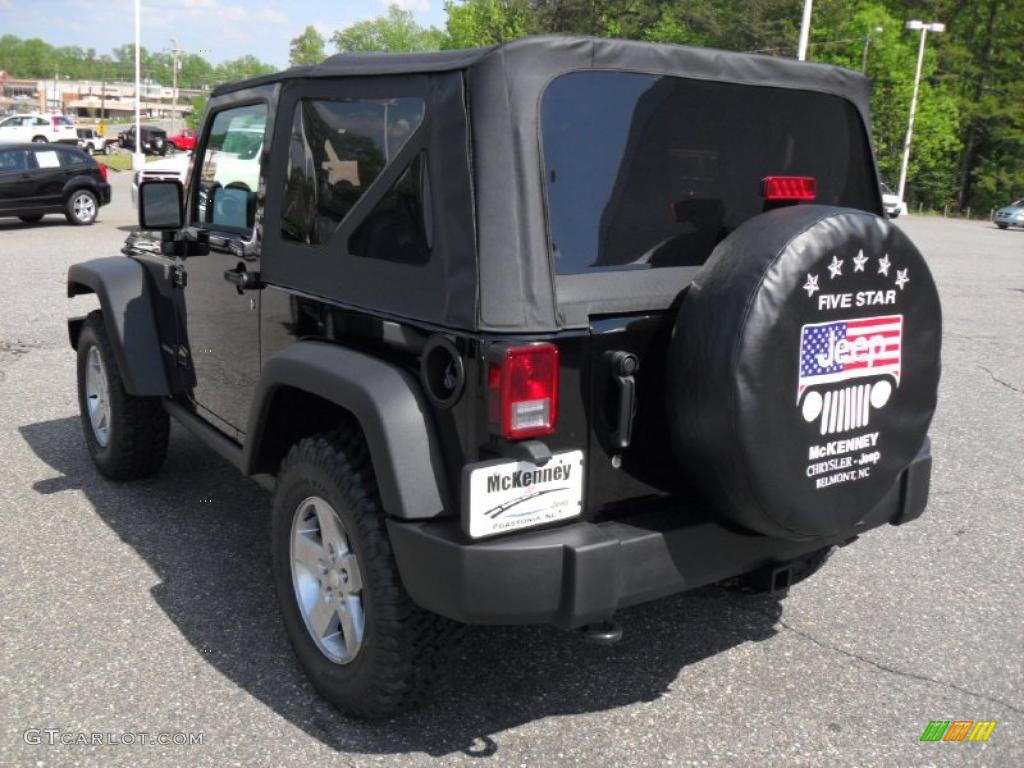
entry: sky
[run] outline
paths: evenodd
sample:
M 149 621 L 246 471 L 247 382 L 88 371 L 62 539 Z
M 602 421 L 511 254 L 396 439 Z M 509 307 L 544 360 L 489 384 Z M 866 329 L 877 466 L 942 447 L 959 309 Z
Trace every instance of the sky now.
M 200 54 L 214 63 L 248 54 L 282 68 L 288 65 L 289 41 L 312 23 L 327 39 L 336 30 L 383 14 L 391 2 L 411 11 L 421 25 L 444 27 L 443 0 L 306 0 L 299 2 L 262 0 L 142 0 L 142 45 L 152 51 L 170 48 L 173 37 L 184 50 Z M 75 45 L 105 53 L 114 47 L 134 40 L 133 0 L 0 0 L 0 35 L 11 34 L 24 38 L 37 37 L 56 46 Z M 327 51 L 332 54 L 333 48 L 328 41 Z

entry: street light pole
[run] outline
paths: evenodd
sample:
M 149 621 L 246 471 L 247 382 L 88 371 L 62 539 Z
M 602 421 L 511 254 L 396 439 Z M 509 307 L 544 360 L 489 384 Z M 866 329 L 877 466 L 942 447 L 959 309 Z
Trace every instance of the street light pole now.
M 133 155 L 133 169 L 138 170 L 142 168 L 145 162 L 145 158 L 141 150 L 141 69 L 140 56 L 141 34 L 140 18 L 141 14 L 140 0 L 135 0 L 134 4 L 135 18 L 135 151 Z
M 178 48 L 177 41 L 171 38 L 172 50 L 171 48 L 172 60 L 172 104 L 171 127 L 172 135 L 176 133 L 177 104 L 178 104 L 178 83 L 179 55 L 184 51 Z
M 906 180 L 909 162 L 913 127 L 917 104 L 927 32 L 941 33 L 945 31 L 945 24 L 936 22 L 926 23 L 916 20 L 911 20 L 906 23 L 906 29 L 914 31 L 920 30 L 921 34 L 913 89 L 906 135 L 904 144 L 902 161 L 897 194 L 900 200 L 904 199 Z
M 862 74 L 866 74 L 867 63 L 869 46 L 872 39 L 872 33 L 869 31 L 865 36 L 865 40 L 862 57 Z M 876 34 L 881 33 L 883 31 L 882 27 L 875 27 L 873 31 Z
M 797 56 L 798 60 L 802 61 L 806 60 L 806 55 L 808 46 L 812 11 L 813 0 L 804 0 L 804 4 Z

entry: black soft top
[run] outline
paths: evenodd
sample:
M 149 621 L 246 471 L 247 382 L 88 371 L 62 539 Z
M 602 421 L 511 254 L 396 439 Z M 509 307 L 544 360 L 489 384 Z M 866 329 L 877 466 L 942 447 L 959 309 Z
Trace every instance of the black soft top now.
M 739 83 L 795 87 L 831 93 L 845 97 L 866 108 L 869 81 L 860 74 L 834 66 L 796 61 L 792 59 L 685 46 L 590 37 L 544 35 L 527 37 L 507 43 L 481 48 L 419 53 L 344 53 L 328 57 L 319 65 L 297 67 L 271 74 L 223 84 L 214 89 L 213 96 L 259 85 L 293 79 L 348 76 L 368 76 L 444 72 L 473 69 L 496 59 L 508 70 L 510 79 L 536 77 L 550 67 L 552 54 L 574 58 L 578 69 L 614 69 L 730 81 Z
M 458 186 L 466 207 L 445 203 L 446 216 L 437 217 L 439 255 L 436 307 L 414 309 L 447 327 L 484 331 L 541 333 L 586 326 L 589 314 L 666 309 L 692 277 L 694 269 L 644 270 L 617 274 L 612 281 L 604 275 L 556 276 L 550 260 L 542 178 L 538 112 L 545 87 L 558 76 L 576 71 L 609 70 L 818 92 L 843 98 L 855 106 L 869 131 L 869 81 L 860 74 L 841 68 L 774 57 L 681 46 L 585 37 L 537 36 L 487 48 L 412 54 L 343 54 L 330 57 L 322 63 L 220 86 L 214 97 L 256 87 L 304 81 L 312 86 L 328 78 L 351 77 L 366 85 L 376 77 L 430 79 L 453 97 L 448 102 L 457 106 L 457 120 L 442 131 L 438 120 L 428 142 L 435 158 L 447 157 L 444 174 L 448 194 Z M 413 284 L 395 305 L 412 309 L 425 292 L 424 273 L 420 273 L 418 289 Z M 456 166 L 456 154 L 470 164 L 464 177 L 447 170 Z M 469 137 L 456 128 L 468 116 Z M 346 284 L 357 290 L 355 279 L 346 277 Z

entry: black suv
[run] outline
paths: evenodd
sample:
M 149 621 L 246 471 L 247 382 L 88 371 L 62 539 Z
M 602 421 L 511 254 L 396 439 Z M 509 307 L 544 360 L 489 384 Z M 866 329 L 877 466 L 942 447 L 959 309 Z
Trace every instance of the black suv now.
M 931 463 L 927 430 L 936 404 L 941 321 L 937 294 L 924 259 L 902 232 L 885 220 L 869 138 L 868 81 L 850 71 L 774 58 L 609 40 L 535 37 L 490 49 L 415 55 L 350 56 L 218 88 L 211 98 L 187 189 L 172 180 L 142 183 L 139 236 L 121 257 L 75 264 L 68 274 L 68 294 L 98 293 L 101 310 L 70 321 L 86 445 L 102 474 L 122 481 L 156 472 L 167 451 L 169 416 L 273 492 L 272 552 L 281 613 L 299 659 L 318 691 L 345 711 L 369 717 L 387 714 L 416 701 L 457 623 L 546 623 L 615 640 L 617 609 L 703 585 L 731 581 L 749 589 L 782 590 L 820 565 L 829 551 L 880 525 L 910 522 L 926 507 Z
M 108 170 L 80 149 L 61 145 L 38 143 L 10 144 L 0 143 L 0 216 L 17 216 L 25 223 L 36 223 L 49 213 L 63 213 L 70 223 L 79 225 L 92 224 L 96 219 L 100 207 L 111 202 L 111 188 L 108 182 Z
M 151 126 L 141 126 L 140 147 L 144 154 L 150 154 L 165 155 L 168 151 L 169 144 L 166 131 L 160 128 Z M 119 132 L 117 142 L 119 147 L 134 151 L 136 143 L 135 136 L 135 126 L 133 125 L 123 131 Z

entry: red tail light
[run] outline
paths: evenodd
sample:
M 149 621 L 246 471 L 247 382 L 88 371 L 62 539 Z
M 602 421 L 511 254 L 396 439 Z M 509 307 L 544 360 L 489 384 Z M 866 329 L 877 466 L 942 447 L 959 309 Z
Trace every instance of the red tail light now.
M 108 181 L 108 167 L 102 163 L 98 163 L 98 169 L 101 177 L 103 181 Z
M 498 361 L 490 363 L 488 375 L 490 418 L 505 439 L 514 440 L 551 434 L 555 429 L 557 422 L 559 365 L 557 347 L 549 342 L 511 347 L 503 350 Z
M 782 176 L 767 176 L 762 181 L 762 197 L 767 201 L 810 201 L 816 199 L 817 187 L 816 178 L 812 177 Z

